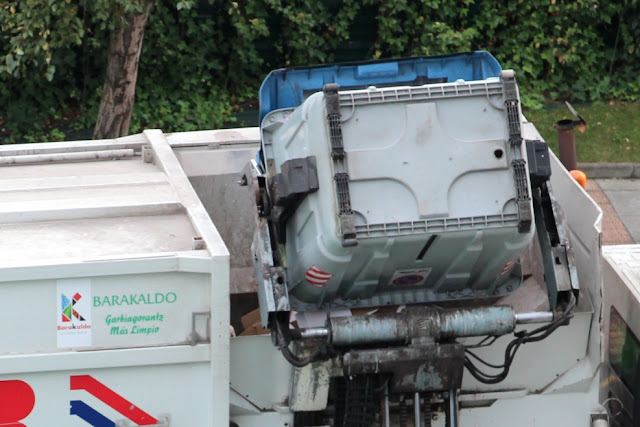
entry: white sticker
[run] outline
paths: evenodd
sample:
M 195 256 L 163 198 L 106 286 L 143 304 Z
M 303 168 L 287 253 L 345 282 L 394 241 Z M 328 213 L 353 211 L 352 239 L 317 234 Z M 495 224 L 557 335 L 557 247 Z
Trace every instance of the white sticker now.
M 57 304 L 57 344 L 58 348 L 65 348 L 90 346 L 92 342 L 91 303 L 91 281 L 87 278 L 79 279 L 62 279 L 57 281 L 56 306 Z
M 402 270 L 396 271 L 393 276 L 390 284 L 393 286 L 419 286 L 425 283 L 427 278 L 431 271 L 430 267 L 429 269 L 424 269 Z

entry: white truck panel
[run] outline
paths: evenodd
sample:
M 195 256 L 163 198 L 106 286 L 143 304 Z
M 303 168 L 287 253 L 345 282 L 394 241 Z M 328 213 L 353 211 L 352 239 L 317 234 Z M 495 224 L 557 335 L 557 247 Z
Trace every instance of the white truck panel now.
M 22 373 L 19 377 L 33 392 L 32 410 L 22 422 L 27 426 L 52 426 L 65 425 L 69 426 L 108 425 L 107 419 L 117 425 L 138 425 L 140 410 L 148 415 L 147 421 L 160 425 L 183 426 L 221 425 L 216 422 L 206 424 L 207 411 L 211 397 L 208 360 L 198 363 L 182 363 L 175 365 L 130 366 L 126 367 L 108 366 L 102 369 L 79 369 L 57 370 L 52 372 Z M 5 379 L 15 379 L 12 375 L 0 377 L 0 393 L 6 386 Z M 27 405 L 31 399 L 23 397 L 22 404 Z M 103 424 L 91 424 L 102 420 Z
M 5 326 L 0 332 L 0 399 L 22 396 L 13 413 L 0 414 L 0 423 L 21 422 L 28 426 L 63 425 L 88 425 L 100 418 L 107 425 L 228 425 L 229 391 L 229 252 L 182 169 L 165 136 L 159 131 L 146 131 L 141 135 L 114 140 L 0 147 L 0 298 L 8 304 L 1 317 Z M 147 414 L 138 419 L 132 411 L 139 406 Z
M 604 362 L 601 378 L 602 382 L 601 399 L 613 398 L 622 403 L 613 409 L 620 409 L 620 413 L 615 420 L 618 425 L 631 425 L 634 409 L 634 398 L 632 394 L 640 391 L 634 389 L 634 377 L 640 351 L 640 311 L 638 307 L 640 303 L 640 247 L 636 245 L 621 245 L 617 246 L 603 246 L 602 324 L 601 330 L 606 339 L 602 350 Z

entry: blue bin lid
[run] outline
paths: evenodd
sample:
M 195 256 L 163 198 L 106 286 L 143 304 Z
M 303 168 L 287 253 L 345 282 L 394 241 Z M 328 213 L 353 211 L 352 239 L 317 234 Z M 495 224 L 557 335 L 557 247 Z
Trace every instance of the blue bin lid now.
M 425 57 L 370 61 L 351 63 L 278 69 L 271 72 L 262 83 L 259 94 L 260 106 L 259 123 L 272 110 L 297 107 L 312 93 L 320 91 L 326 83 L 338 83 L 342 89 L 358 89 L 373 85 L 380 87 L 387 85 L 421 85 L 431 83 L 452 82 L 459 79 L 470 81 L 500 76 L 501 66 L 491 54 L 485 51 L 477 51 L 448 55 Z

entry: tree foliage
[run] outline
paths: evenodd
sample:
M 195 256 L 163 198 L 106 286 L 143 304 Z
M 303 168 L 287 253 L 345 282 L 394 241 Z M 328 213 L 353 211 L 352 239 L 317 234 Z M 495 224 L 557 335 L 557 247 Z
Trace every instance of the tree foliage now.
M 535 108 L 547 100 L 593 101 L 611 99 L 637 100 L 640 95 L 640 62 L 636 61 L 640 47 L 640 2 L 636 0 L 514 0 L 506 3 L 495 0 L 397 0 L 392 2 L 380 0 L 157 0 L 148 21 L 140 64 L 132 131 L 138 131 L 143 127 L 159 127 L 169 131 L 219 127 L 247 102 L 255 98 L 260 80 L 273 68 L 339 61 L 436 54 L 482 49 L 492 52 L 506 68 L 515 68 L 525 104 Z M 109 32 L 118 22 L 115 11 L 136 7 L 135 0 L 0 0 L 0 136 L 9 141 L 64 138 L 74 129 L 47 135 L 46 130 L 73 119 L 73 126 L 91 129 L 96 116 L 104 77 Z
M 38 74 L 50 82 L 55 72 L 55 65 L 52 61 L 57 49 L 81 44 L 84 31 L 82 20 L 77 14 L 78 6 L 69 2 L 50 0 L 44 6 L 41 1 L 32 1 L 4 2 L 0 4 L 0 39 L 4 47 L 2 60 L 0 64 L 0 74 L 17 78 Z

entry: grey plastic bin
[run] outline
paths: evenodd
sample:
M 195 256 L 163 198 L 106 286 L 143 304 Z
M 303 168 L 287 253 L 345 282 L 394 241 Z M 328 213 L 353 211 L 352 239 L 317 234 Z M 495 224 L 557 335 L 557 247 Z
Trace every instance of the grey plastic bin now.
M 280 166 L 288 160 L 315 157 L 319 187 L 318 191 L 308 194 L 287 221 L 285 249 L 288 287 L 292 308 L 299 310 L 414 303 L 498 296 L 514 291 L 520 283 L 517 259 L 534 234 L 526 153 L 522 139 L 518 92 L 512 71 L 502 71 L 501 77 L 478 81 L 358 90 L 340 91 L 330 85 L 323 92 L 312 94 L 299 108 L 273 111 L 264 118 L 261 127 L 263 148 L 271 176 L 282 171 Z

